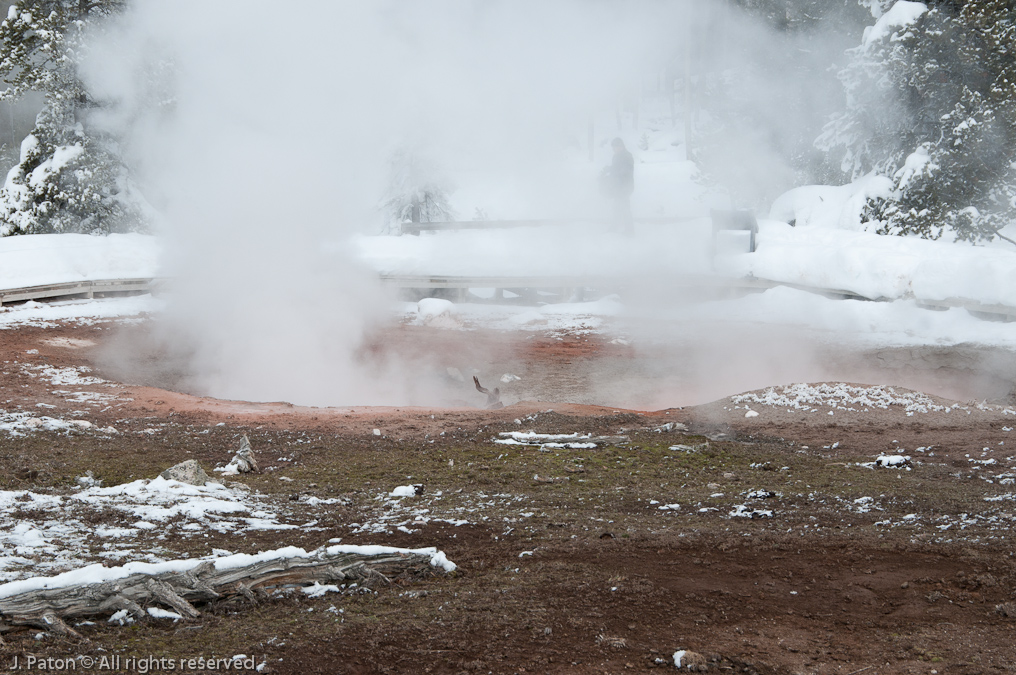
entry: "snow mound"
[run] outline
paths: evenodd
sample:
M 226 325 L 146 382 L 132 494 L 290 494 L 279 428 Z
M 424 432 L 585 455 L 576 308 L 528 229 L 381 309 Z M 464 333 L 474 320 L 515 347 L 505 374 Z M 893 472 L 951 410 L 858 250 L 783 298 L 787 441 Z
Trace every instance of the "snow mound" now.
M 877 409 L 886 410 L 892 407 L 901 407 L 908 413 L 949 412 L 953 407 L 938 405 L 926 394 L 883 386 L 859 386 L 842 383 L 828 384 L 796 384 L 780 387 L 770 387 L 759 393 L 751 392 L 734 396 L 730 400 L 735 403 L 749 402 L 762 405 L 814 412 L 818 406 L 853 412 Z
M 930 302 L 962 299 L 988 305 L 1016 306 L 1016 250 L 928 240 L 912 237 L 885 236 L 863 231 L 857 223 L 837 229 L 838 217 L 828 214 L 819 218 L 813 214 L 810 222 L 815 226 L 792 226 L 773 220 L 760 222 L 758 250 L 754 253 L 723 257 L 722 272 L 736 276 L 751 276 L 776 282 L 851 292 L 869 299 L 913 299 Z M 779 211 L 780 217 L 788 221 L 800 211 Z
M 417 304 L 417 323 L 436 328 L 454 329 L 461 327 L 461 322 L 457 316 L 458 310 L 454 303 L 448 300 L 439 298 L 423 298 Z
M 828 229 L 863 230 L 861 216 L 865 203 L 869 198 L 888 197 L 893 189 L 893 181 L 886 177 L 869 174 L 849 184 L 841 186 L 809 185 L 795 188 L 778 197 L 770 208 L 769 219 L 793 224 L 799 227 L 816 227 Z

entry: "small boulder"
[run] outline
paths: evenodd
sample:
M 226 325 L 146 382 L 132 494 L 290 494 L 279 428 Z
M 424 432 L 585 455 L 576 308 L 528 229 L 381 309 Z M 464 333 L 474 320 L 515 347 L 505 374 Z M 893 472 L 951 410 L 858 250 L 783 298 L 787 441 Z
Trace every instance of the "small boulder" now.
M 695 672 L 704 672 L 708 671 L 709 663 L 706 657 L 700 653 L 688 650 L 680 650 L 674 653 L 673 658 L 674 665 L 679 669 L 684 669 Z
M 244 434 L 241 439 L 239 448 L 229 463 L 224 467 L 214 469 L 215 471 L 223 473 L 225 475 L 235 475 L 242 473 L 259 472 L 259 468 L 257 463 L 248 437 Z
M 203 486 L 209 479 L 209 477 L 196 460 L 190 459 L 168 468 L 159 475 L 166 480 L 174 480 L 185 483 L 198 486 Z
M 100 479 L 96 479 L 92 471 L 86 471 L 84 476 L 80 476 L 75 479 L 78 485 L 84 488 L 101 487 L 103 481 Z

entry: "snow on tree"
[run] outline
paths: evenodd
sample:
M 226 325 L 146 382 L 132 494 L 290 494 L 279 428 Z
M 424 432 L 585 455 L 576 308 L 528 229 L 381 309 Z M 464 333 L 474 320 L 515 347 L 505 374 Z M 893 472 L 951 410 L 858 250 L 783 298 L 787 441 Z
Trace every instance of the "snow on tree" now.
M 454 213 L 447 198 L 451 188 L 436 165 L 422 156 L 419 152 L 401 148 L 393 153 L 389 166 L 389 182 L 381 207 L 386 219 L 386 225 L 389 231 L 396 231 L 403 222 L 440 222 L 453 220 Z
M 77 74 L 76 62 L 86 47 L 85 33 L 97 29 L 102 20 L 124 9 L 124 0 L 19 0 L 11 5 L 6 19 L 0 23 L 0 75 L 8 86 L 0 94 L 0 100 L 12 101 L 32 90 L 45 94 L 45 106 L 38 116 L 34 130 L 23 140 L 18 164 L 9 172 L 0 193 L 0 235 L 63 232 L 105 233 L 143 229 L 145 202 L 132 183 L 115 137 L 88 124 L 91 113 L 103 106 L 90 96 Z
M 815 144 L 841 158 L 841 169 L 852 178 L 871 173 L 887 176 L 895 182 L 891 196 L 868 201 L 863 216 L 880 234 L 915 234 L 936 239 L 948 232 L 959 240 L 979 241 L 1002 237 L 998 231 L 1016 220 L 1016 62 L 1012 54 L 1016 25 L 1016 9 L 1004 0 L 974 0 L 959 7 L 945 3 L 938 7 L 900 0 L 886 10 L 865 33 L 861 46 L 851 50 L 851 63 L 839 74 L 847 96 L 846 110 L 830 121 Z
M 868 8 L 875 19 L 879 19 L 889 8 L 895 0 L 857 0 L 862 7 Z

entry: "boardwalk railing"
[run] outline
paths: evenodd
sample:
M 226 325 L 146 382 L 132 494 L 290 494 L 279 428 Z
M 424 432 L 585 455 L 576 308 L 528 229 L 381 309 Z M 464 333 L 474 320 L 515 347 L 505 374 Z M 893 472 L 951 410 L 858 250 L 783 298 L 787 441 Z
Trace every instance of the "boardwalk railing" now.
M 75 297 L 92 298 L 97 296 L 135 294 L 151 292 L 162 280 L 152 278 L 130 278 L 132 279 L 87 280 L 0 290 L 0 304 L 31 300 L 54 299 L 66 299 Z

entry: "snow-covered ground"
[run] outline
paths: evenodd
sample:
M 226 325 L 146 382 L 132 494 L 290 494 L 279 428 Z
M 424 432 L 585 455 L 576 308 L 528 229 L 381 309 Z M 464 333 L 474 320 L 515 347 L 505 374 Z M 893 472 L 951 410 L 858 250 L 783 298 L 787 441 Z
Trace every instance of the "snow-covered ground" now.
M 282 523 L 277 508 L 242 486 L 228 487 L 214 482 L 199 487 L 157 477 L 152 480 L 139 480 L 111 487 L 91 486 L 74 493 L 61 495 L 25 490 L 0 490 L 0 518 L 6 525 L 0 529 L 0 580 L 9 581 L 52 571 L 62 571 L 97 558 L 114 561 L 129 558 L 155 562 L 167 559 L 167 551 L 157 544 L 153 546 L 148 534 L 158 529 L 155 539 L 166 542 L 174 538 L 203 537 L 207 531 L 232 532 L 313 527 L 302 523 Z M 97 520 L 107 521 L 96 527 Z
M 51 302 L 42 302 L 32 301 L 0 308 L 0 330 L 26 326 L 43 327 L 57 326 L 58 322 L 70 321 L 80 325 L 88 325 L 95 322 L 113 319 L 127 319 L 145 314 L 159 311 L 165 305 L 162 301 L 149 295 L 87 300 L 78 300 Z
M 926 301 L 964 299 L 988 305 L 1016 306 L 1016 248 L 977 247 L 966 244 L 933 241 L 912 237 L 881 236 L 873 233 L 813 226 L 794 227 L 778 221 L 761 221 L 757 250 L 754 254 L 723 257 L 721 270 L 732 276 L 753 276 L 774 281 L 813 287 L 849 291 L 870 299 L 890 299 L 913 298 Z
M 157 276 L 159 243 L 154 237 L 137 234 L 114 234 L 104 237 L 76 234 L 44 234 L 0 237 L 0 290 L 40 285 L 89 280 L 151 278 Z

